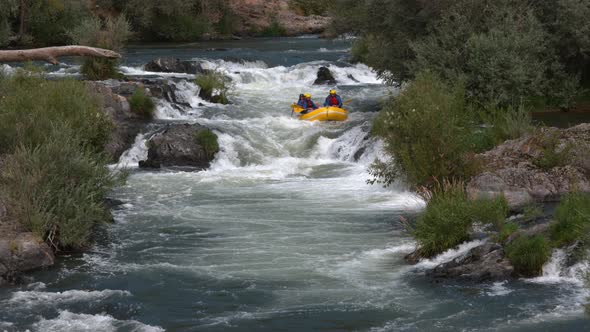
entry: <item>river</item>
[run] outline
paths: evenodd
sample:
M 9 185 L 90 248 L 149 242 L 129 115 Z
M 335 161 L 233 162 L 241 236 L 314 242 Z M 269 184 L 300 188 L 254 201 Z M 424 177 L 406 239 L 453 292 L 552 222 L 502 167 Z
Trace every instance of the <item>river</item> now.
M 112 197 L 125 203 L 114 211 L 115 223 L 101 230 L 96 246 L 84 254 L 65 257 L 53 268 L 32 274 L 27 285 L 0 290 L 0 331 L 373 331 L 589 331 L 590 323 L 582 311 L 589 294 L 583 284 L 583 266 L 565 267 L 563 252 L 556 251 L 540 278 L 479 284 L 468 284 L 450 281 L 438 283 L 424 275 L 425 269 L 463 253 L 476 243 L 468 243 L 439 257 L 410 267 L 402 258 L 416 246 L 398 222 L 400 215 L 413 216 L 424 204 L 399 183 L 390 188 L 367 184 L 369 164 L 376 158 L 384 158 L 382 144 L 368 135 L 380 102 L 397 91 L 384 85 L 366 65 L 346 63 L 351 40 L 326 40 L 310 37 L 202 43 L 175 46 L 163 45 L 135 46 L 128 50 L 121 71 L 134 75 L 160 75 L 143 71 L 141 65 L 158 56 L 174 56 L 184 59 L 199 58 L 205 66 L 223 71 L 235 82 L 230 106 L 213 105 L 199 99 L 190 80 L 178 84 L 180 95 L 191 107 L 175 108 L 165 102 L 158 103 L 157 122 L 198 122 L 213 128 L 218 133 L 221 150 L 209 170 L 201 172 L 182 172 L 177 170 L 143 171 L 136 168 L 137 162 L 145 156 L 144 136 L 139 136 L 135 146 L 122 157 L 118 166 L 131 170 L 127 183 L 113 192 Z M 339 82 L 338 91 L 350 104 L 351 118 L 345 123 L 307 123 L 291 117 L 289 106 L 301 92 L 311 92 L 317 102 L 322 101 L 329 88 L 311 85 L 321 65 L 329 66 Z M 54 75 L 76 75 L 77 65 L 62 66 Z

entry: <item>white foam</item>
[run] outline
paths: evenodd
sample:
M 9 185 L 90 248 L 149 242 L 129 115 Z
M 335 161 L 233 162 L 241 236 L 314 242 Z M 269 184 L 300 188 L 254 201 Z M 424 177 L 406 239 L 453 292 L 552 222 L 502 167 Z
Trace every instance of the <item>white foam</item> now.
M 508 295 L 514 291 L 506 287 L 507 283 L 508 285 L 508 281 L 504 281 L 500 282 L 497 282 L 493 283 L 493 284 L 485 294 L 491 297 L 502 296 Z
M 123 74 L 133 76 L 158 76 L 163 77 L 186 78 L 195 78 L 196 76 L 195 74 L 177 73 L 153 72 L 147 71 L 142 68 L 144 67 L 138 67 L 120 66 L 119 69 Z
M 460 257 L 464 255 L 472 249 L 482 245 L 487 241 L 484 240 L 473 240 L 475 241 L 466 242 L 460 245 L 454 249 L 450 249 L 439 255 L 431 259 L 422 260 L 414 266 L 417 268 L 424 268 L 428 269 L 433 268 L 444 263 L 449 262 L 454 259 Z
M 13 305 L 22 305 L 28 307 L 33 307 L 39 305 L 51 305 L 51 306 L 67 304 L 79 302 L 100 301 L 108 298 L 117 296 L 120 297 L 131 296 L 131 293 L 127 291 L 117 290 L 87 291 L 81 290 L 68 290 L 70 291 L 58 292 L 30 291 L 22 291 L 14 292 L 11 297 L 6 303 Z
M 581 287 L 584 286 L 586 274 L 590 271 L 590 263 L 586 260 L 569 267 L 565 266 L 567 255 L 566 251 L 562 249 L 555 249 L 552 253 L 550 260 L 543 266 L 543 274 L 539 277 L 525 280 L 529 282 L 541 284 L 555 284 L 570 283 Z
M 139 166 L 139 161 L 147 160 L 148 154 L 148 148 L 146 144 L 147 140 L 144 134 L 139 134 L 136 138 L 133 146 L 122 154 L 117 164 L 111 168 L 117 169 L 134 168 Z
M 33 325 L 33 330 L 41 332 L 66 332 L 70 331 L 74 332 L 107 332 L 123 330 L 142 332 L 156 332 L 165 331 L 162 328 L 148 325 L 132 320 L 121 321 L 116 319 L 109 315 L 103 314 L 92 315 L 88 314 L 73 313 L 69 311 L 60 311 L 58 317 L 51 319 L 42 319 Z

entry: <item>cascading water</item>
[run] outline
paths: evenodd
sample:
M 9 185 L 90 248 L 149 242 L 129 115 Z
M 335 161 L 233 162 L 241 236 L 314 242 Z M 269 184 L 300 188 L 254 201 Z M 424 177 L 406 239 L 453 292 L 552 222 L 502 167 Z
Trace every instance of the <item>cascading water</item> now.
M 343 63 L 350 41 L 331 42 L 312 38 L 288 38 L 252 45 L 250 41 L 236 42 L 234 52 L 249 61 L 221 60 L 223 51 L 172 49 L 132 49 L 122 71 L 136 75 L 161 75 L 143 71 L 139 65 L 157 54 L 200 59 L 205 67 L 214 68 L 233 78 L 232 105 L 218 106 L 201 100 L 191 75 L 165 74 L 185 79 L 176 82 L 176 96 L 183 106 L 160 101 L 156 114 L 160 122 L 197 122 L 212 128 L 219 136 L 220 150 L 210 169 L 202 172 L 132 171 L 127 183 L 112 195 L 125 203 L 114 211 L 116 223 L 106 229 L 96 247 L 86 254 L 65 259 L 54 269 L 34 274 L 30 284 L 16 289 L 0 290 L 0 331 L 69 331 L 393 331 L 404 330 L 417 331 L 562 330 L 582 330 L 590 326 L 583 317 L 581 303 L 585 293 L 579 273 L 564 273 L 563 256 L 558 251 L 546 268 L 545 279 L 470 285 L 453 282 L 434 284 L 422 272 L 439 263 L 456 258 L 480 242 L 472 242 L 416 266 L 408 266 L 402 258 L 416 246 L 397 221 L 400 214 L 412 214 L 424 204 L 413 195 L 401 189 L 367 185 L 367 166 L 383 154 L 382 142 L 368 135 L 380 101 L 396 91 L 383 85 L 368 66 Z M 345 101 L 351 99 L 349 120 L 342 123 L 308 123 L 291 117 L 289 105 L 303 92 L 310 92 L 320 104 L 330 87 L 311 85 L 320 66 L 328 66 L 340 83 L 337 88 Z M 137 138 L 134 147 L 125 153 L 116 167 L 132 168 L 146 156 L 147 132 Z M 570 281 L 555 285 L 556 276 Z M 63 68 L 57 75 L 67 74 L 71 69 Z

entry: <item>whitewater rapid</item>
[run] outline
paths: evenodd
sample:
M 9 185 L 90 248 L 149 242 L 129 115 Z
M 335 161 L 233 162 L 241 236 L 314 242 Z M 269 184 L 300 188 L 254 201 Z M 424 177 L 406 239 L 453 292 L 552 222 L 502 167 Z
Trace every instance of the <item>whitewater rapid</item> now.
M 27 286 L 0 292 L 0 331 L 389 331 L 500 331 L 583 330 L 590 327 L 583 315 L 584 298 L 589 295 L 583 285 L 585 265 L 566 266 L 563 252 L 555 251 L 541 278 L 473 285 L 454 282 L 433 283 L 423 271 L 463 255 L 483 241 L 473 241 L 411 267 L 403 259 L 417 245 L 398 221 L 400 216 L 413 217 L 425 204 L 399 182 L 390 188 L 367 184 L 370 164 L 377 158 L 385 158 L 383 143 L 370 135 L 372 122 L 382 101 L 398 92 L 386 86 L 368 66 L 341 61 L 350 45 L 309 38 L 274 39 L 253 52 L 246 41 L 235 53 L 256 59 L 235 61 L 205 57 L 209 51 L 181 50 L 172 49 L 164 51 L 200 62 L 204 67 L 221 71 L 232 79 L 233 89 L 229 105 L 214 105 L 199 98 L 193 75 L 144 71 L 145 54 L 163 54 L 163 49 L 135 50 L 143 58 L 130 60 L 120 68 L 126 75 L 170 78 L 176 86 L 176 96 L 185 106 L 158 101 L 155 126 L 170 123 L 199 123 L 211 128 L 219 137 L 220 150 L 208 171 L 184 172 L 172 169 L 149 171 L 136 169 L 139 161 L 147 157 L 146 142 L 153 132 L 142 133 L 113 169 L 127 169 L 130 173 L 127 183 L 111 194 L 123 204 L 112 211 L 116 222 L 101 231 L 96 246 L 83 255 L 64 258 L 56 269 L 35 273 Z M 350 120 L 342 123 L 309 123 L 292 117 L 289 106 L 303 92 L 311 93 L 320 104 L 330 88 L 336 88 L 344 100 L 349 100 Z M 339 82 L 336 87 L 312 85 L 320 66 L 327 66 Z M 76 77 L 78 64 L 66 64 L 50 75 Z

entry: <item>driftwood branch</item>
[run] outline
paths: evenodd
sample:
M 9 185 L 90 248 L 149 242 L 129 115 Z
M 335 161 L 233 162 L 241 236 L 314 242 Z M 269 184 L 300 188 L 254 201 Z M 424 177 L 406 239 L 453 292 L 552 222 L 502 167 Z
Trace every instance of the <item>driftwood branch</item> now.
M 58 58 L 64 56 L 86 56 L 115 59 L 122 57 L 119 53 L 109 50 L 91 47 L 74 45 L 72 46 L 65 46 L 41 48 L 25 50 L 0 50 L 0 63 L 5 62 L 43 61 L 58 65 Z

